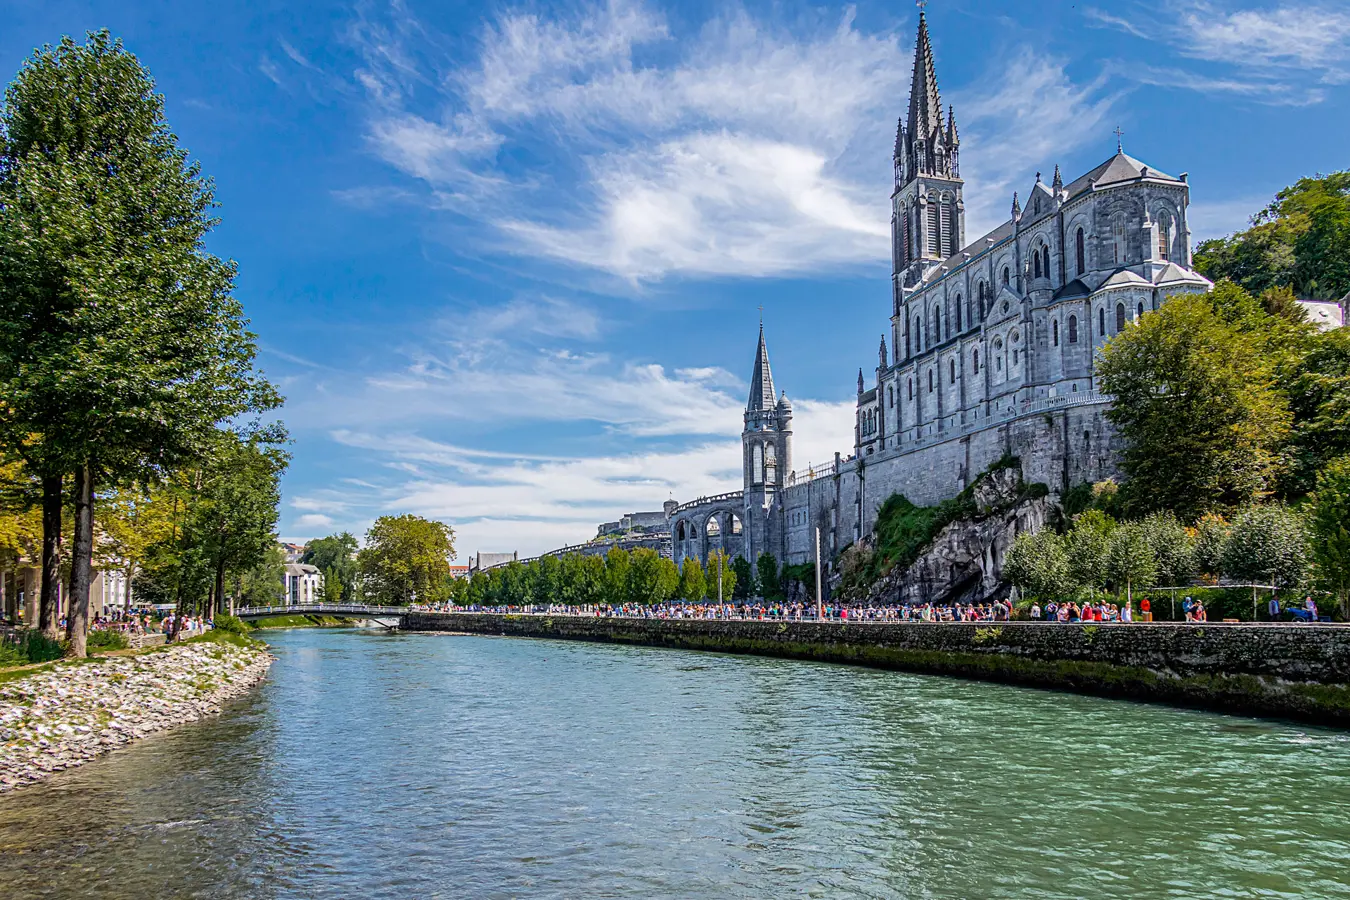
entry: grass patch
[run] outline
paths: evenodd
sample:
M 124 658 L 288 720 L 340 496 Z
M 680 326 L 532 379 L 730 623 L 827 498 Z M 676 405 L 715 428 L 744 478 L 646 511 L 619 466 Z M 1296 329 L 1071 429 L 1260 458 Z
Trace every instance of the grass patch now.
M 262 618 L 250 622 L 250 627 L 254 630 L 267 628 L 324 627 L 333 627 L 350 625 L 350 621 L 330 616 L 294 614 Z
M 27 630 L 0 641 L 0 668 L 23 666 L 60 659 L 65 655 L 66 647 L 64 642 L 48 638 L 39 631 Z
M 265 646 L 264 642 L 250 636 L 227 631 L 211 630 L 178 643 L 183 644 L 226 644 L 245 649 L 259 649 Z
M 98 629 L 89 632 L 87 638 L 87 649 L 90 653 L 97 651 L 115 651 L 129 649 L 130 643 L 128 635 L 119 631 Z

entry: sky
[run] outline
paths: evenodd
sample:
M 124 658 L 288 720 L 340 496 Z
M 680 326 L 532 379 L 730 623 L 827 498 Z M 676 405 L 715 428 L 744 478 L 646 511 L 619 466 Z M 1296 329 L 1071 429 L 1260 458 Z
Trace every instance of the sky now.
M 254 0 L 218 3 L 0 0 L 0 70 L 7 81 L 37 45 L 103 27 L 122 39 L 155 76 L 173 131 L 216 184 L 221 220 L 208 249 L 239 262 L 238 293 L 258 337 L 260 366 L 288 398 L 281 413 L 293 440 L 278 530 L 292 541 L 348 530 L 360 536 L 377 515 L 415 513 L 452 523 L 460 560 L 479 551 L 519 551 L 522 557 L 592 537 L 600 521 L 741 486 L 739 434 L 761 313 L 777 386 L 793 399 L 798 467 L 850 451 L 857 368 L 872 368 L 889 313 L 889 200 L 896 119 L 906 111 L 918 9 L 907 3 L 510 3 Z M 1127 153 L 1168 174 L 1189 173 L 1195 240 L 1237 231 L 1287 183 L 1347 167 L 1350 142 L 1350 5 L 1335 1 L 1117 0 L 1071 4 L 1044 0 L 932 0 L 927 7 L 940 87 L 960 130 L 968 235 L 979 235 L 1005 218 L 1013 195 L 1059 163 L 1068 181 L 1111 156 L 1119 127 Z

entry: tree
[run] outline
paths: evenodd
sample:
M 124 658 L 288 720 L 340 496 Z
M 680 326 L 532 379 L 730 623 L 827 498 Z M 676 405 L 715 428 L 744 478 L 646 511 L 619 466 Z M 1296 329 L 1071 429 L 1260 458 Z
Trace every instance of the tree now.
M 1318 475 L 1333 459 L 1350 453 L 1350 329 L 1340 328 L 1313 336 L 1309 342 L 1308 350 L 1291 373 L 1287 386 L 1294 430 L 1289 447 L 1290 471 L 1284 486 L 1285 497 L 1298 497 L 1314 489 Z
M 1231 533 L 1231 524 L 1219 514 L 1209 513 L 1197 520 L 1195 528 L 1194 547 L 1194 560 L 1197 570 L 1217 579 L 1223 572 L 1223 559 L 1226 545 Z
M 735 587 L 730 596 L 736 601 L 743 602 L 756 594 L 756 589 L 754 573 L 750 564 L 743 556 L 737 555 L 732 563 L 732 570 L 735 581 Z
M 1312 553 L 1319 581 L 1340 600 L 1342 617 L 1350 617 L 1350 456 L 1343 456 L 1331 463 L 1318 479 L 1316 492 L 1311 496 L 1311 511 Z
M 349 531 L 309 541 L 300 559 L 301 563 L 313 565 L 325 574 L 325 597 L 327 602 L 336 603 L 347 601 L 351 586 L 355 582 L 358 541 Z M 340 586 L 335 599 L 329 581 L 334 581 Z
M 1265 494 L 1278 470 L 1278 449 L 1289 429 L 1290 415 L 1285 400 L 1273 383 L 1274 369 L 1250 336 L 1222 321 L 1205 295 L 1183 295 L 1169 300 L 1161 309 L 1114 337 L 1103 350 L 1097 370 L 1103 389 L 1115 398 L 1107 415 L 1126 440 L 1121 466 L 1129 478 L 1124 488 L 1127 508 L 1140 512 L 1169 509 L 1186 518 L 1193 518 L 1217 506 L 1249 501 Z
M 42 524 L 40 514 L 34 501 L 34 482 L 18 462 L 0 466 L 0 616 L 7 609 L 6 576 L 23 559 L 35 560 L 39 559 L 42 537 Z
M 779 570 L 777 561 L 773 554 L 766 552 L 762 552 L 757 559 L 757 580 L 761 596 L 767 599 L 779 597 L 781 591 L 779 580 Z
M 280 401 L 274 389 L 252 369 L 256 345 L 231 289 L 236 268 L 205 251 L 203 239 L 215 224 L 213 186 L 189 160 L 163 118 L 163 100 L 140 62 L 104 31 L 79 44 L 68 38 L 34 52 L 6 92 L 0 116 L 0 397 L 0 440 L 15 448 L 43 481 L 46 534 L 58 530 L 63 477 L 73 477 L 75 514 L 71 550 L 70 633 L 72 655 L 84 656 L 93 545 L 93 497 L 99 485 L 151 480 L 204 452 L 214 440 L 216 425 L 244 413 L 274 408 Z
M 449 575 L 449 561 L 455 554 L 453 529 L 444 523 L 411 514 L 398 516 L 380 516 L 366 533 L 365 546 L 358 555 L 358 570 L 364 582 L 363 588 L 368 599 L 378 605 L 396 605 L 413 602 L 423 603 L 436 602 L 444 593 L 444 578 Z
M 708 596 L 712 599 L 719 599 L 719 571 L 721 576 L 720 589 L 720 599 L 724 601 L 734 597 L 737 587 L 737 580 L 738 576 L 734 565 L 730 562 L 724 550 L 716 550 L 710 553 L 705 577 Z
M 1094 590 L 1103 589 L 1106 582 L 1111 536 L 1117 526 L 1115 520 L 1098 509 L 1090 509 L 1074 518 L 1072 526 L 1065 536 L 1065 547 L 1068 557 L 1069 573 L 1072 583 Z
M 1172 512 L 1152 513 L 1137 524 L 1156 566 L 1156 584 L 1175 586 L 1183 584 L 1195 576 L 1196 567 L 1194 539 Z M 1142 585 L 1136 579 L 1136 587 Z
M 703 568 L 700 561 L 697 557 L 691 556 L 685 558 L 680 568 L 680 577 L 678 585 L 678 596 L 686 602 L 695 603 L 701 602 L 707 595 L 706 581 Z
M 1350 170 L 1304 179 L 1278 193 L 1272 203 L 1253 217 L 1251 228 L 1228 237 L 1201 242 L 1194 257 L 1197 270 L 1214 280 L 1227 278 L 1256 294 L 1274 287 L 1286 287 L 1305 298 L 1337 299 L 1350 291 Z
M 1304 581 L 1308 568 L 1308 530 L 1306 521 L 1296 512 L 1281 504 L 1247 506 L 1234 520 L 1231 533 L 1224 546 L 1223 565 L 1224 574 L 1236 580 L 1273 585 L 1276 589 L 1293 587 Z
M 1004 560 L 1002 577 L 1017 586 L 1026 596 L 1047 599 L 1062 595 L 1071 588 L 1069 559 L 1064 540 L 1053 531 L 1043 530 L 1037 533 L 1022 532 L 1017 535 Z
M 185 494 L 181 481 L 171 481 L 146 487 L 136 485 L 109 491 L 95 498 L 95 516 L 98 526 L 94 549 L 95 560 L 100 568 L 108 570 L 119 568 L 123 571 L 128 589 L 127 602 L 131 603 L 138 570 L 156 545 L 172 540 L 177 526 L 177 512 Z
M 650 605 L 663 603 L 674 596 L 679 585 L 679 577 L 672 562 L 663 558 L 654 550 L 639 547 L 630 553 L 628 601 L 639 604 Z
M 277 541 L 271 541 L 256 564 L 237 575 L 234 591 L 236 601 L 245 606 L 266 606 L 276 604 L 284 591 L 285 553 Z
M 1127 604 L 1132 602 L 1132 591 L 1134 587 L 1147 588 L 1156 582 L 1158 564 L 1149 540 L 1147 530 L 1137 523 L 1125 523 L 1116 528 L 1110 535 L 1107 556 L 1107 574 L 1109 581 L 1119 589 L 1124 588 Z

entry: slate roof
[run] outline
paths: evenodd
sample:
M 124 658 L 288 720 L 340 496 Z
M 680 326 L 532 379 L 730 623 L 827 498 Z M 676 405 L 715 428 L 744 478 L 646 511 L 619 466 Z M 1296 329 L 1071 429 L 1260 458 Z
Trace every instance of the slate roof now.
M 771 373 L 762 324 L 761 323 L 758 344 L 747 405 L 747 412 L 773 410 L 776 405 L 776 396 Z

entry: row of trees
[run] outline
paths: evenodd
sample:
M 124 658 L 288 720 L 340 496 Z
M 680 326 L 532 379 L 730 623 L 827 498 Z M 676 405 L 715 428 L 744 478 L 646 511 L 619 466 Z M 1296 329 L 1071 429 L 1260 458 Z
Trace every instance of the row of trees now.
M 213 184 L 180 146 L 165 120 L 163 99 L 137 58 L 105 32 L 35 50 L 6 91 L 0 111 L 0 462 L 4 462 L 8 550 L 39 554 L 42 574 L 38 625 L 51 637 L 57 634 L 57 584 L 69 578 L 68 638 L 72 655 L 83 655 L 95 554 L 108 553 L 129 566 L 145 565 L 146 588 L 182 601 L 194 595 L 209 606 L 265 556 L 275 518 L 276 478 L 286 462 L 280 430 L 251 419 L 279 406 L 282 397 L 254 367 L 256 345 L 233 289 L 236 266 L 206 251 L 205 239 L 216 223 Z M 33 509 L 40 509 L 40 547 L 33 547 Z

